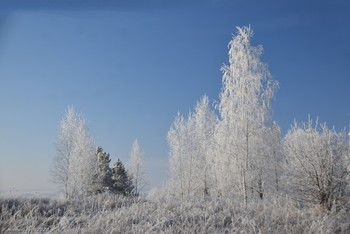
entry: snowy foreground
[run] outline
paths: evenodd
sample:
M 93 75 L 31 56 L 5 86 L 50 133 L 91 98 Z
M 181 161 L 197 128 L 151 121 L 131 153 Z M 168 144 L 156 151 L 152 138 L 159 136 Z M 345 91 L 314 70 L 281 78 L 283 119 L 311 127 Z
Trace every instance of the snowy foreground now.
M 241 203 L 235 202 L 231 199 L 202 200 L 182 201 L 175 199 L 154 197 L 149 199 L 133 198 L 127 198 L 114 195 L 105 194 L 80 200 L 67 200 L 36 198 L 0 198 L 0 233 L 28 232 L 63 233 L 243 233 L 350 233 L 350 209 L 326 212 L 317 208 L 298 208 L 291 202 L 281 198 L 278 202 L 268 203 L 260 201 L 252 202 L 246 207 Z

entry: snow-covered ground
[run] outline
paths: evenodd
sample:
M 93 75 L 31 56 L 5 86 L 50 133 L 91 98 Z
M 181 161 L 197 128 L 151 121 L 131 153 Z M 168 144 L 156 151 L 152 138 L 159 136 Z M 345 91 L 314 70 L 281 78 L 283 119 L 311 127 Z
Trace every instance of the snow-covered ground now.
M 119 196 L 102 194 L 94 197 L 76 200 L 72 200 L 40 198 L 0 198 L 0 233 L 7 233 L 18 232 L 87 233 L 350 233 L 350 209 L 344 209 L 337 212 L 325 212 L 317 208 L 298 208 L 290 201 L 283 199 L 273 202 L 253 201 L 246 206 L 242 202 L 238 203 L 232 199 L 200 200 L 201 199 L 180 201 L 181 200 L 157 196 L 148 199 L 142 198 L 127 198 Z

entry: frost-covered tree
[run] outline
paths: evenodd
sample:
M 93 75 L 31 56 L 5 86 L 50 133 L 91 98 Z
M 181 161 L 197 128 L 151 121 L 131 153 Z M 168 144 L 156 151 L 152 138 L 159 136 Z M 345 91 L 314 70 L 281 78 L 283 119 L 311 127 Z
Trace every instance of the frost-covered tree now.
M 80 117 L 75 113 L 74 107 L 69 107 L 67 111 L 66 115 L 61 121 L 58 131 L 56 142 L 56 154 L 54 160 L 54 164 L 51 170 L 53 182 L 57 183 L 63 191 L 67 198 L 71 192 L 69 186 L 69 171 L 74 145 L 74 141 L 75 135 L 74 130 L 78 124 L 76 120 Z
M 209 100 L 205 95 L 196 105 L 194 112 L 190 112 L 187 119 L 178 114 L 171 128 L 168 133 L 168 141 L 170 148 L 170 156 L 169 160 L 170 168 L 170 180 L 168 184 L 172 191 L 174 193 L 183 198 L 193 196 L 208 196 L 209 192 L 212 188 L 214 183 L 213 167 L 213 136 L 217 118 L 213 112 L 209 107 Z
M 69 107 L 65 116 L 61 121 L 58 131 L 56 143 L 56 154 L 52 171 L 53 181 L 59 185 L 63 191 L 66 197 L 73 197 L 82 196 L 88 194 L 93 182 L 93 175 L 96 168 L 96 163 L 94 151 L 95 144 L 88 132 L 86 121 L 82 115 L 77 113 L 73 107 Z
M 111 162 L 110 155 L 103 150 L 103 148 L 99 147 L 98 147 L 96 151 L 96 155 L 97 165 L 96 173 L 94 177 L 94 186 L 92 190 L 93 193 L 100 193 L 108 191 L 112 191 L 113 189 L 112 171 L 110 167 L 109 166 L 110 160 Z
M 217 118 L 214 112 L 210 109 L 209 104 L 209 100 L 207 96 L 203 96 L 197 104 L 195 108 L 194 112 L 189 118 L 189 123 L 191 147 L 191 151 L 193 155 L 194 163 L 194 167 L 195 177 L 194 175 L 195 193 L 198 195 L 208 196 L 215 186 L 215 179 L 214 156 L 214 146 L 213 142 L 214 138 L 215 127 L 217 123 Z
M 222 83 L 222 89 L 220 95 L 220 101 L 218 107 L 220 114 L 220 121 L 216 129 L 217 157 L 218 179 L 220 183 L 220 192 L 244 196 L 243 197 L 246 204 L 248 197 L 258 193 L 261 198 L 265 181 L 263 181 L 264 175 L 266 171 L 261 163 L 265 161 L 264 157 L 269 155 L 262 152 L 261 148 L 266 142 L 265 137 L 266 129 L 270 124 L 271 119 L 270 114 L 270 105 L 277 86 L 277 82 L 271 79 L 267 66 L 260 59 L 263 50 L 261 46 L 256 47 L 252 46 L 250 42 L 253 35 L 253 30 L 249 27 L 237 27 L 237 33 L 233 38 L 229 44 L 229 64 L 222 67 L 223 74 Z
M 319 125 L 317 121 L 314 125 L 310 117 L 308 122 L 303 124 L 294 124 L 285 137 L 284 142 L 284 151 L 286 158 L 286 164 L 285 168 L 288 173 L 287 181 L 290 195 L 295 199 L 304 203 L 309 203 L 318 204 L 327 209 L 330 210 L 334 204 L 339 205 L 343 202 L 349 199 L 348 195 L 349 175 L 348 166 L 349 168 L 349 161 L 347 157 L 349 150 L 345 132 L 337 132 L 333 129 L 329 129 L 326 124 Z
M 96 146 L 94 141 L 88 132 L 86 121 L 83 117 L 79 120 L 79 124 L 76 130 L 76 138 L 74 143 L 74 147 L 70 169 L 71 185 L 73 193 L 73 196 L 81 197 L 90 194 L 94 183 L 94 175 L 96 171 L 97 167 L 97 162 L 95 154 L 95 150 Z
M 186 191 L 187 180 L 186 171 L 186 159 L 188 138 L 186 122 L 183 116 L 178 113 L 173 124 L 170 129 L 167 136 L 168 142 L 170 149 L 169 156 L 170 178 L 168 182 L 168 187 L 170 187 L 171 192 L 178 194 L 182 198 L 184 198 Z
M 118 159 L 114 164 L 113 168 L 112 169 L 113 191 L 113 192 L 122 194 L 126 196 L 132 195 L 132 190 L 133 192 L 134 187 L 132 183 L 132 179 L 130 175 L 129 176 L 122 162 Z
M 253 33 L 250 27 L 237 27 L 238 31 L 229 44 L 229 65 L 222 67 L 223 74 L 222 83 L 222 88 L 218 105 L 220 116 L 219 121 L 208 106 L 208 98 L 204 97 L 197 105 L 195 111 L 189 114 L 187 119 L 178 114 L 168 134 L 168 140 L 170 148 L 170 183 L 182 197 L 201 194 L 213 193 L 230 196 L 235 195 L 243 197 L 246 204 L 249 196 L 253 197 L 257 195 L 261 198 L 272 190 L 278 189 L 278 166 L 275 162 L 280 155 L 277 151 L 277 147 L 279 136 L 278 126 L 272 122 L 270 111 L 272 98 L 278 85 L 276 81 L 271 79 L 267 66 L 260 59 L 262 52 L 262 46 L 255 47 L 250 44 Z
M 134 185 L 133 194 L 135 195 L 139 195 L 140 191 L 145 188 L 147 182 L 146 179 L 146 175 L 143 163 L 143 152 L 137 140 L 137 138 L 133 143 L 132 148 L 130 154 L 130 158 L 129 167 L 128 171 L 132 179 L 133 185 Z

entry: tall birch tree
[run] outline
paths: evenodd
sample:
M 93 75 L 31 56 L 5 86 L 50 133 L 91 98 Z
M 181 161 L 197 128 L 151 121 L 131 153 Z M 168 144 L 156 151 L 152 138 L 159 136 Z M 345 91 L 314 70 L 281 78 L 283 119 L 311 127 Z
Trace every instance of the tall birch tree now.
M 192 140 L 191 148 L 194 155 L 194 166 L 196 175 L 195 180 L 195 184 L 197 185 L 197 189 L 196 194 L 198 195 L 209 196 L 213 190 L 215 186 L 214 159 L 214 146 L 213 142 L 214 138 L 215 127 L 217 123 L 217 117 L 214 112 L 210 109 L 208 96 L 203 96 L 197 103 L 194 112 L 191 117 L 193 123 L 191 140 Z
M 74 146 L 75 132 L 74 130 L 78 124 L 79 117 L 76 113 L 73 107 L 69 107 L 64 118 L 60 122 L 60 127 L 59 125 L 56 141 L 55 143 L 56 147 L 56 154 L 54 160 L 54 164 L 51 170 L 52 178 L 53 182 L 59 185 L 61 189 L 64 193 L 67 199 L 71 193 L 71 188 L 69 187 L 70 177 L 69 178 L 70 173 L 71 163 Z
M 131 176 L 133 185 L 134 186 L 133 190 L 133 194 L 135 195 L 139 195 L 140 191 L 145 188 L 146 184 L 147 184 L 146 177 L 146 173 L 144 168 L 143 157 L 143 152 L 139 144 L 137 138 L 133 143 L 132 148 L 130 154 L 130 158 L 128 171 Z
M 170 191 L 169 192 L 174 195 L 184 198 L 186 193 L 187 178 L 186 173 L 187 169 L 186 164 L 186 159 L 188 138 L 188 134 L 186 125 L 186 121 L 183 116 L 178 113 L 167 135 L 168 143 L 170 148 L 169 155 L 169 167 L 170 177 L 168 181 L 168 187 Z
M 251 27 L 237 27 L 237 33 L 233 38 L 229 44 L 229 64 L 222 67 L 223 76 L 222 81 L 222 89 L 220 95 L 220 101 L 218 107 L 220 114 L 220 122 L 217 129 L 216 141 L 218 145 L 219 168 L 222 173 L 220 174 L 221 188 L 222 192 L 227 192 L 242 195 L 246 204 L 249 196 L 257 191 L 261 197 L 261 186 L 264 182 L 262 179 L 263 169 L 259 163 L 264 160 L 259 148 L 264 141 L 264 133 L 271 120 L 270 115 L 271 101 L 278 85 L 276 81 L 272 80 L 269 73 L 267 65 L 260 60 L 263 51 L 262 46 L 255 47 L 250 44 L 253 34 Z
M 190 112 L 187 118 L 185 118 L 178 114 L 171 128 L 168 133 L 168 141 L 170 148 L 170 158 L 169 162 L 170 166 L 170 186 L 180 197 L 185 198 L 196 196 L 208 196 L 213 187 L 214 182 L 213 165 L 213 137 L 217 118 L 213 111 L 209 108 L 209 101 L 207 96 L 203 96 L 195 107 L 194 112 Z
M 86 121 L 82 114 L 78 114 L 73 107 L 69 107 L 65 116 L 62 120 L 58 132 L 56 144 L 56 150 L 57 150 L 52 171 L 53 181 L 59 185 L 63 191 L 66 197 L 80 197 L 89 194 L 90 190 L 93 186 L 94 175 L 97 167 L 97 160 L 95 156 L 95 145 L 94 141 L 88 132 Z

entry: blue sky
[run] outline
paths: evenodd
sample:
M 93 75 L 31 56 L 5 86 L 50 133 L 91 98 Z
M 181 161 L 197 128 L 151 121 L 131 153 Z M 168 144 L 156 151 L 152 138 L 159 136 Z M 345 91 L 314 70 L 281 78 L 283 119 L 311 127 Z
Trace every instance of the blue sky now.
M 166 178 L 168 154 L 166 135 L 177 111 L 186 114 L 203 94 L 207 94 L 211 100 L 218 100 L 221 84 L 220 66 L 228 61 L 227 46 L 237 26 L 251 25 L 255 32 L 253 45 L 263 44 L 264 49 L 263 60 L 268 64 L 273 77 L 281 83 L 273 105 L 274 119 L 279 123 L 285 133 L 294 119 L 305 122 L 308 114 L 339 129 L 350 125 L 350 48 L 348 44 L 350 40 L 350 4 L 345 1 L 198 1 L 104 1 L 43 1 L 5 0 L 0 2 L 0 177 L 0 190 L 43 190 L 56 188 L 49 180 L 49 171 L 55 151 L 54 143 L 58 125 L 68 106 L 73 105 L 88 118 L 91 135 L 111 156 L 114 161 L 118 158 L 127 163 L 133 139 L 138 139 L 145 153 L 144 157 L 151 187 L 162 185 Z

